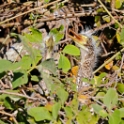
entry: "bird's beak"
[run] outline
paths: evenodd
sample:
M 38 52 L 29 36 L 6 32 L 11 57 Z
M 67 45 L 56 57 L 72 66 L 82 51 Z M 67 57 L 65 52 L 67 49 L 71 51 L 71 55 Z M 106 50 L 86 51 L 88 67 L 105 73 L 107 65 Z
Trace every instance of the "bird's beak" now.
M 86 45 L 85 47 L 86 43 L 87 45 L 88 37 L 84 35 L 78 34 L 71 30 L 68 31 L 73 35 L 68 34 L 69 37 L 80 47 L 86 50 L 87 50 Z

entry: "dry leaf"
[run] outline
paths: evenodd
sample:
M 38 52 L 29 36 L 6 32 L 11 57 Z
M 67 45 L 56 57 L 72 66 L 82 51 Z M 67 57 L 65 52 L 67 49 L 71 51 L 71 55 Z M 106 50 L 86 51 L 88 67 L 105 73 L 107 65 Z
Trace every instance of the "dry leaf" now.
M 78 72 L 78 68 L 80 68 L 78 66 L 74 66 L 74 68 L 73 66 L 71 70 L 72 74 L 72 75 L 77 76 Z
M 112 61 L 107 64 L 105 66 L 106 69 L 109 70 L 113 67 L 113 61 Z
M 111 68 L 115 71 L 119 69 L 119 67 L 115 65 Z

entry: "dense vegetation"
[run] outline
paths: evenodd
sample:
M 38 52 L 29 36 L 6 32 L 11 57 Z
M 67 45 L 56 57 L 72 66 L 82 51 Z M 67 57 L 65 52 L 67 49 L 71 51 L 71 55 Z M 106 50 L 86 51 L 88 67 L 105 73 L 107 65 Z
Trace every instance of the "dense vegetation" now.
M 2 0 L 0 3 L 0 74 L 0 124 L 124 124 L 124 49 L 124 0 L 96 0 L 98 1 L 89 0 L 85 1 L 81 0 Z M 82 80 L 90 84 L 88 88 L 82 89 L 82 92 L 78 92 L 77 88 L 76 79 L 78 68 L 78 64 L 80 61 L 80 50 L 68 36 L 69 28 L 78 33 L 82 30 L 84 31 L 93 33 L 95 39 L 101 47 L 101 56 L 98 58 L 98 62 L 96 68 L 93 73 L 94 75 L 92 79 L 83 78 Z

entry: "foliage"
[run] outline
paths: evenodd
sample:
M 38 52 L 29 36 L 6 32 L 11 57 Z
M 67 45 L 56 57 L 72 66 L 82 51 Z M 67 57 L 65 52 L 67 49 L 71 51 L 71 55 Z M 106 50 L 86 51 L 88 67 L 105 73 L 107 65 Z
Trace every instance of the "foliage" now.
M 57 53 L 58 57 L 54 57 L 53 52 L 54 47 L 59 46 L 61 42 L 65 37 L 66 27 L 62 25 L 56 28 L 52 28 L 48 33 L 48 39 L 44 37 L 40 30 L 35 27 L 35 21 L 39 18 L 46 16 L 44 11 L 44 15 L 39 16 L 34 12 L 37 16 L 32 17 L 32 15 L 29 16 L 29 20 L 33 21 L 34 26 L 31 25 L 27 33 L 19 34 L 15 32 L 11 33 L 11 38 L 15 37 L 16 41 L 20 40 L 24 47 L 27 52 L 26 54 L 22 56 L 19 60 L 15 61 L 11 61 L 6 59 L 0 59 L 0 72 L 1 84 L 10 86 L 9 88 L 5 86 L 4 88 L 0 87 L 0 104 L 1 108 L 0 117 L 0 124 L 5 124 L 9 123 L 18 124 L 62 124 L 93 124 L 100 123 L 101 120 L 103 120 L 110 124 L 124 124 L 124 104 L 123 100 L 124 86 L 124 62 L 123 64 L 124 54 L 122 57 L 121 53 L 117 54 L 109 63 L 105 65 L 104 69 L 102 70 L 90 80 L 86 78 L 82 80 L 92 85 L 87 89 L 85 94 L 81 94 L 81 93 L 77 91 L 76 77 L 71 70 L 77 72 L 75 66 L 77 66 L 77 61 L 80 61 L 80 49 L 73 44 L 65 44 L 64 48 L 60 49 Z M 115 33 L 111 33 L 111 29 L 107 28 L 103 31 L 107 38 L 108 37 L 110 44 L 114 44 L 115 39 L 119 46 L 119 51 L 121 47 L 123 50 L 124 40 L 124 31 L 123 24 L 123 20 L 119 21 L 116 19 L 112 26 L 115 30 Z M 98 27 L 102 26 L 102 21 L 106 24 L 111 22 L 113 15 L 109 15 L 103 8 L 99 8 L 95 11 L 98 15 L 95 16 L 95 23 Z M 63 6 L 67 6 L 60 2 L 55 5 L 55 6 L 47 8 L 50 14 L 57 9 L 60 10 Z M 123 7 L 124 1 L 116 0 L 115 8 L 117 12 Z M 41 49 L 34 48 L 35 43 L 39 45 Z M 45 0 L 44 6 L 45 5 L 49 4 L 50 0 Z M 106 12 L 106 16 L 97 16 L 101 13 L 104 13 Z M 110 7 L 112 3 L 108 0 L 105 0 Z M 8 77 L 9 73 L 12 73 L 11 77 Z M 5 80 L 5 79 L 7 79 L 7 85 Z M 118 49 L 118 47 L 115 51 L 115 53 Z M 48 57 L 46 60 L 46 56 Z

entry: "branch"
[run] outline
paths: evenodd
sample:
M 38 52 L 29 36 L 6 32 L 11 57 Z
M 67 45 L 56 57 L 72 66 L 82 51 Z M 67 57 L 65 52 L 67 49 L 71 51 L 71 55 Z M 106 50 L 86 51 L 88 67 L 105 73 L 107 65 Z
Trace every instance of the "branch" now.
M 121 50 L 114 55 L 104 63 L 97 69 L 92 73 L 94 74 L 104 67 L 104 66 L 110 62 L 117 56 L 122 52 L 124 51 L 124 48 L 121 49 Z
M 18 17 L 26 14 L 39 9 L 49 7 L 47 6 L 53 5 L 61 1 L 62 0 L 57 0 L 53 2 L 51 2 L 49 3 L 35 8 L 31 9 L 30 10 L 23 13 L 17 15 L 11 18 L 7 19 L 4 21 L 0 22 L 0 25 L 4 23 L 12 20 Z M 66 0 L 66 1 L 67 1 L 68 0 Z
M 102 0 L 98 0 L 98 1 L 102 6 L 111 18 L 122 28 L 123 27 L 112 15 L 104 5 L 101 1 Z

